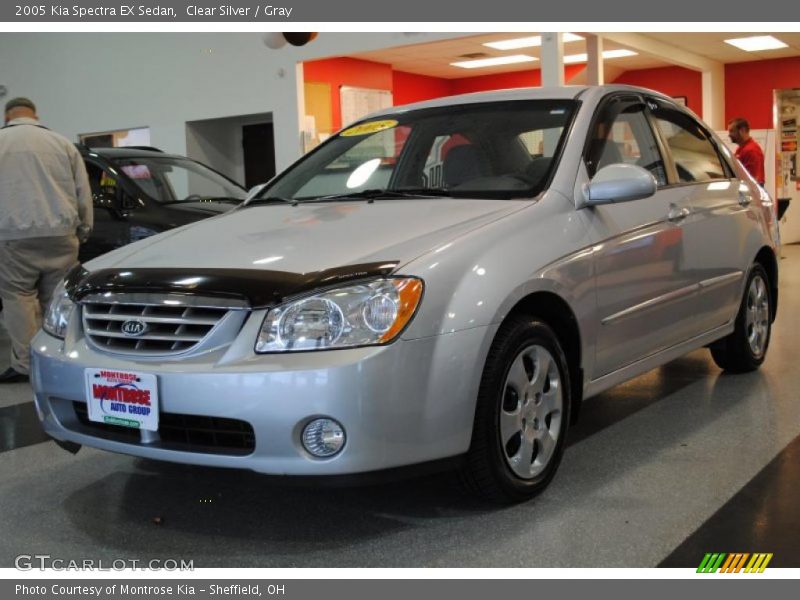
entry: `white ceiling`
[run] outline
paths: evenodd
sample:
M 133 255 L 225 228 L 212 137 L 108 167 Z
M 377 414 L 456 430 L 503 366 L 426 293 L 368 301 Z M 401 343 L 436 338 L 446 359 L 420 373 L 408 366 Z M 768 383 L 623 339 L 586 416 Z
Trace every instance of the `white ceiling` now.
M 648 33 L 647 36 L 678 47 L 690 52 L 725 63 L 745 62 L 775 58 L 791 57 L 800 55 L 800 33 L 765 33 L 761 32 L 733 33 L 687 33 L 675 32 L 673 33 Z M 746 52 L 724 42 L 725 39 L 746 37 L 756 35 L 770 35 L 788 44 L 788 48 L 755 52 Z
M 537 47 L 506 51 L 496 50 L 482 45 L 482 43 L 535 35 L 539 32 L 506 33 L 484 34 L 442 41 L 367 52 L 351 55 L 357 58 L 390 64 L 396 70 L 448 79 L 521 71 L 538 68 L 536 63 L 525 63 L 475 69 L 466 69 L 450 66 L 451 61 L 465 60 L 464 55 L 482 53 L 488 57 L 521 54 L 539 57 L 540 51 Z M 754 53 L 746 52 L 724 43 L 724 39 L 751 35 L 746 33 L 648 33 L 643 35 L 694 53 L 726 63 L 747 61 L 790 56 L 800 56 L 800 33 L 774 33 L 770 34 L 789 44 L 789 48 Z M 617 72 L 629 70 L 667 66 L 671 63 L 663 57 L 640 54 L 636 56 L 607 60 L 606 64 Z M 585 41 L 567 42 L 564 47 L 565 55 L 585 52 Z M 604 50 L 620 48 L 620 45 L 605 40 Z

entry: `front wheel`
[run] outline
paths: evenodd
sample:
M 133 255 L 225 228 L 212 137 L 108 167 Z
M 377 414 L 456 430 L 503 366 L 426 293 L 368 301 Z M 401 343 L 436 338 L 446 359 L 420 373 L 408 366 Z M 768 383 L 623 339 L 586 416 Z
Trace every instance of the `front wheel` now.
M 571 394 L 568 364 L 558 338 L 546 324 L 529 316 L 520 316 L 511 319 L 502 325 L 494 341 L 485 365 L 479 393 L 471 445 L 461 479 L 469 490 L 492 501 L 507 503 L 524 501 L 541 492 L 552 480 L 563 454 L 570 413 Z
M 734 332 L 711 345 L 711 354 L 716 364 L 724 370 L 735 373 L 749 372 L 758 368 L 764 361 L 770 340 L 772 319 L 769 280 L 765 270 L 760 264 L 755 263 L 751 269 L 739 311 L 736 319 Z

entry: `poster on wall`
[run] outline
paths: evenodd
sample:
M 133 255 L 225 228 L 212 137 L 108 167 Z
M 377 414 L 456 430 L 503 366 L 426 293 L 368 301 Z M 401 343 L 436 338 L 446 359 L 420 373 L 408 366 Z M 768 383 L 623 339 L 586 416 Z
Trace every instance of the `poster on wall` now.
M 391 91 L 356 87 L 346 86 L 340 86 L 341 124 L 345 127 L 354 122 L 373 112 L 389 108 L 393 105 L 393 96 Z

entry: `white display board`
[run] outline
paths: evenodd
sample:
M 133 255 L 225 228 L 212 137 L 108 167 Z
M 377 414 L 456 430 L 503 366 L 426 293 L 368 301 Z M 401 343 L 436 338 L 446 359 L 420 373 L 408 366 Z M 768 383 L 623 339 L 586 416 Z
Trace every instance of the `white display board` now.
M 800 129 L 797 124 L 800 119 L 800 90 L 789 89 L 776 91 L 778 122 L 780 137 L 777 141 L 777 150 L 780 162 L 778 166 L 778 174 L 779 178 L 777 183 L 778 197 L 790 199 L 789 205 L 780 224 L 782 242 L 787 243 L 795 243 L 800 242 L 800 179 L 797 172 L 800 167 L 800 153 L 797 149 L 800 144 Z
M 373 112 L 389 108 L 393 105 L 393 96 L 391 91 L 347 86 L 340 86 L 341 121 L 343 128 L 351 123 L 360 119 Z

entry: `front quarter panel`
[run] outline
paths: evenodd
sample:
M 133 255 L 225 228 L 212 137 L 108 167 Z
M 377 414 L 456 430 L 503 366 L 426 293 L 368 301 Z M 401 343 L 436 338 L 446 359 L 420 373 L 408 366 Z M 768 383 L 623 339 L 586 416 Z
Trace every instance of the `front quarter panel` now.
M 520 300 L 535 292 L 549 292 L 557 295 L 570 306 L 581 328 L 582 356 L 590 359 L 586 341 L 592 339 L 592 326 L 595 307 L 593 277 L 593 247 L 586 245 L 585 225 L 575 212 L 572 201 L 556 191 L 549 191 L 538 201 L 518 212 L 440 247 L 400 269 L 401 273 L 419 276 L 425 281 L 425 294 L 419 313 L 403 336 L 407 340 L 499 324 Z M 485 340 L 486 352 L 491 342 L 490 338 Z

